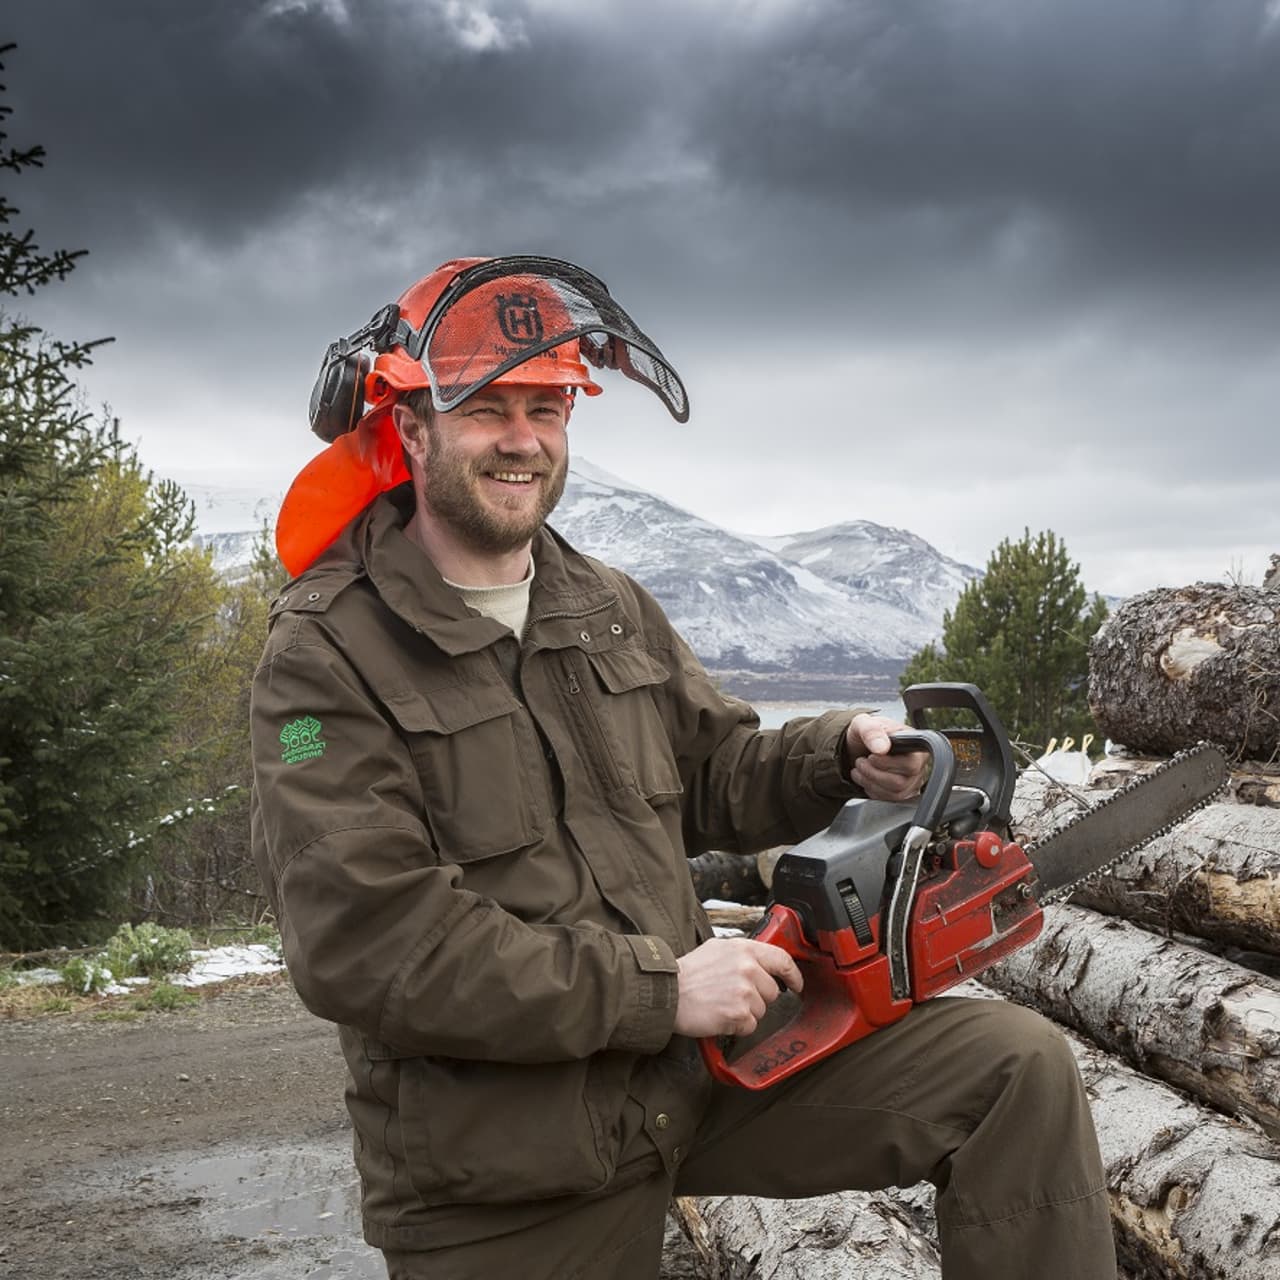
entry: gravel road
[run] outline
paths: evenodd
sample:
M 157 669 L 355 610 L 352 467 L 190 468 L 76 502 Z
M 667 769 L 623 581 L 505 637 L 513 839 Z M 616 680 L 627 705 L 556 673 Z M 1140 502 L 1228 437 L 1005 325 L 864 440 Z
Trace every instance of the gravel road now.
M 333 1029 L 305 1011 L 285 979 L 262 985 L 231 985 L 193 1007 L 170 1013 L 149 1013 L 132 1022 L 105 1020 L 91 1012 L 0 1021 L 0 1277 L 29 1280 L 376 1280 L 386 1276 L 379 1255 L 360 1240 L 348 1123 L 342 1100 L 344 1069 Z M 682 1243 L 672 1238 L 663 1280 L 695 1275 Z

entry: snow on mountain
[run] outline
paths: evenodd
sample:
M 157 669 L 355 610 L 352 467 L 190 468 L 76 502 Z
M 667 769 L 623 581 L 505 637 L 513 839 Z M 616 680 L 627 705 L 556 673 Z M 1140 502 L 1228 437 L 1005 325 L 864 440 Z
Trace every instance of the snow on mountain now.
M 981 576 L 981 571 L 943 556 L 923 539 L 909 531 L 858 520 L 797 534 L 756 540 L 784 558 L 805 567 L 824 580 L 841 585 L 859 597 L 867 596 L 903 609 L 929 623 L 935 636 L 941 632 L 944 611 L 952 607 L 965 585 Z
M 777 554 L 759 541 L 729 532 L 654 495 L 576 463 L 552 524 L 575 546 L 631 574 L 651 591 L 703 661 L 715 671 L 741 673 L 725 682 L 728 687 L 752 684 L 740 674 L 787 675 L 797 695 L 803 686 L 815 692 L 856 679 L 860 684 L 892 687 L 904 660 L 940 633 L 942 610 L 952 604 L 965 578 L 964 566 L 955 566 L 914 535 L 884 529 L 885 548 L 875 549 L 877 525 L 863 524 L 861 538 L 851 540 L 838 529 L 795 536 L 807 540 L 795 556 L 796 539 L 778 539 L 787 554 Z M 893 588 L 885 597 L 878 594 L 881 581 Z M 832 535 L 829 545 L 818 545 L 822 532 Z M 855 554 L 846 566 L 841 559 L 849 550 Z M 949 596 L 944 584 L 955 581 Z
M 246 488 L 183 483 L 182 488 L 195 507 L 196 533 L 193 540 L 198 547 L 212 549 L 214 567 L 220 574 L 233 579 L 246 573 L 252 561 L 255 546 L 265 524 L 272 526 L 281 501 L 281 495 L 265 497 L 261 490 Z
M 753 538 L 733 533 L 582 460 L 574 460 L 562 501 L 550 521 L 574 546 L 632 575 L 658 599 L 679 631 L 727 689 L 747 696 L 840 698 L 894 696 L 897 674 L 908 657 L 940 633 L 942 614 L 977 571 L 947 559 L 914 534 L 861 521 L 779 538 Z M 280 499 L 208 486 L 186 486 L 197 507 L 198 542 L 213 549 L 218 570 L 234 575 L 247 567 L 264 518 L 273 518 Z

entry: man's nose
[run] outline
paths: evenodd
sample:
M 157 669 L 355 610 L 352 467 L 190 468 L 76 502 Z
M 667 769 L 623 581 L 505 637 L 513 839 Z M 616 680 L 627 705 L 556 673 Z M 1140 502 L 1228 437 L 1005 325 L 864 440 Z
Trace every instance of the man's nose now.
M 541 445 L 534 428 L 534 423 L 523 409 L 515 408 L 507 415 L 498 445 L 499 449 L 504 452 L 526 456 L 535 455 L 541 451 Z

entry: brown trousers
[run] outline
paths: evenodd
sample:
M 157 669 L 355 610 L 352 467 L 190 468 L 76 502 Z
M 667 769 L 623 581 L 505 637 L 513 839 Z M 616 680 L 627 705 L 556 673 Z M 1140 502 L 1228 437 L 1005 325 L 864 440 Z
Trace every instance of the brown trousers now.
M 606 1196 L 573 1197 L 527 1205 L 474 1207 L 477 1240 L 464 1245 L 419 1252 L 385 1251 L 390 1280 L 472 1280 L 511 1274 L 526 1280 L 655 1280 L 659 1271 L 666 1210 L 672 1194 L 721 1194 L 795 1198 L 846 1190 L 934 1183 L 945 1280 L 1114 1280 L 1116 1268 L 1104 1175 L 1085 1092 L 1066 1042 L 1048 1022 L 1025 1009 L 996 1001 L 939 998 L 921 1005 L 902 1020 L 767 1091 L 719 1088 L 675 1181 L 662 1171 Z

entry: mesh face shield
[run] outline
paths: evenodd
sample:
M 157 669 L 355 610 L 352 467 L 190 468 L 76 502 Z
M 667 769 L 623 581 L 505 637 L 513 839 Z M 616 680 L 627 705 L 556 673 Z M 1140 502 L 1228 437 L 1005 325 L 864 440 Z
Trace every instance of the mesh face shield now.
M 603 282 L 578 266 L 555 259 L 530 256 L 509 256 L 482 262 L 461 272 L 445 289 L 418 330 L 404 336 L 404 349 L 426 369 L 436 410 L 447 412 L 483 387 L 499 379 L 563 386 L 593 386 L 576 353 L 600 368 L 615 368 L 656 393 L 679 423 L 689 419 L 688 398 L 680 378 L 655 345 L 612 298 Z

